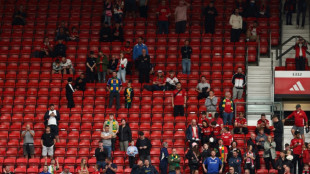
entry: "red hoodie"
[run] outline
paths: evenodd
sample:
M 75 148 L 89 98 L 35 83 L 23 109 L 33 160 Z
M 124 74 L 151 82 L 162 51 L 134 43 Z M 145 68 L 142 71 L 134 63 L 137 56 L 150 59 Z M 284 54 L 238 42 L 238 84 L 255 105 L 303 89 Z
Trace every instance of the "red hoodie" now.
M 308 119 L 307 116 L 304 111 L 300 110 L 299 112 L 295 111 L 290 114 L 287 118 L 288 119 L 292 118 L 293 116 L 295 120 L 295 125 L 298 127 L 304 127 L 305 123 L 307 124 L 308 123 Z

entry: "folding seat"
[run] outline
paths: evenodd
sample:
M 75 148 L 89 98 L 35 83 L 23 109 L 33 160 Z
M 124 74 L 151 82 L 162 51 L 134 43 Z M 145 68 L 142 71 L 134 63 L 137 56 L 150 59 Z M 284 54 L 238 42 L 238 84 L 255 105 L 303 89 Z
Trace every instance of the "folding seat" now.
M 68 145 L 65 147 L 69 148 L 74 147 L 78 147 L 79 143 L 79 140 L 77 139 L 69 139 L 69 140 L 66 145 Z
M 80 129 L 80 122 L 81 121 L 77 122 L 70 123 L 69 129 L 74 132 L 75 131 L 79 131 Z M 71 116 L 70 120 L 72 118 Z
M 16 163 L 18 167 L 26 167 L 28 163 L 28 159 L 26 158 L 17 158 Z
M 34 125 L 34 129 L 35 131 L 42 130 L 42 132 L 45 128 L 45 126 L 43 122 L 39 122 L 41 123 L 37 123 Z
M 6 154 L 7 157 L 16 157 L 18 154 L 18 148 L 12 147 L 14 148 L 11 147 L 7 149 Z M 4 164 L 6 162 L 5 160 Z
M 66 153 L 66 152 L 65 148 L 56 148 L 54 154 L 55 156 L 59 157 L 63 157 Z M 42 161 L 41 162 L 42 164 Z

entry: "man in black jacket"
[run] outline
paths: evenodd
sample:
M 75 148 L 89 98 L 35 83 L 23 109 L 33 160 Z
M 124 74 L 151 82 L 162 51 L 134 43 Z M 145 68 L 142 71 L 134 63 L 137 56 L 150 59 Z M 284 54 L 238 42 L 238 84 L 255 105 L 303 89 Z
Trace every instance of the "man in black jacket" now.
M 211 1 L 207 7 L 206 7 L 204 11 L 205 21 L 205 33 L 209 33 L 214 34 L 215 32 L 215 18 L 217 15 L 217 11 L 215 7 L 214 8 L 214 3 Z
M 67 85 L 66 86 L 66 97 L 68 102 L 67 107 L 68 108 L 74 108 L 75 106 L 73 98 L 73 94 L 75 91 L 75 90 L 72 85 L 72 77 L 69 77 L 67 81 L 68 81 Z
M 99 172 L 101 168 L 104 169 L 106 168 L 104 168 L 106 164 L 105 161 L 108 156 L 107 150 L 103 148 L 103 144 L 100 140 L 98 144 L 99 146 L 95 151 L 96 163 L 98 167 Z
M 60 115 L 59 111 L 55 110 L 54 104 L 50 104 L 50 110 L 49 110 L 45 113 L 44 117 L 45 123 L 44 121 L 45 126 L 49 126 L 51 128 L 51 132 L 56 138 L 57 142 L 59 142 L 58 129 L 58 122 L 60 119 Z
M 144 133 L 140 131 L 139 133 L 139 137 L 136 143 L 136 146 L 138 149 L 140 160 L 144 161 L 147 160 L 151 163 L 150 152 L 152 146 L 150 140 L 144 136 Z
M 139 83 L 149 83 L 150 76 L 149 78 L 151 68 L 150 57 L 147 53 L 146 49 L 142 49 L 142 56 L 141 54 L 135 62 L 135 65 L 139 72 Z
M 282 121 L 279 121 L 278 115 L 277 117 L 276 115 L 272 117 L 272 122 L 273 120 L 274 127 L 272 131 L 274 132 L 274 140 L 276 144 L 276 151 L 281 151 L 283 150 L 282 146 L 283 136 L 283 125 Z
M 63 44 L 63 39 L 59 39 L 58 42 L 58 43 L 59 44 L 55 45 L 54 50 L 54 57 L 66 57 L 66 45 Z
M 241 67 L 238 67 L 237 73 L 234 74 L 232 78 L 233 90 L 233 100 L 237 99 L 241 99 L 242 98 L 243 90 L 244 87 L 246 83 L 246 76 L 242 73 L 243 71 Z
M 118 135 L 119 139 L 120 149 L 122 151 L 126 151 L 128 147 L 128 143 L 131 142 L 132 138 L 132 134 L 131 129 L 129 126 L 129 124 L 127 124 L 125 119 L 122 119 L 121 122 L 121 126 L 119 126 L 119 130 Z
M 145 174 L 145 171 L 143 166 L 143 162 L 140 160 L 138 160 L 137 164 L 134 164 L 132 168 L 131 174 Z
M 76 86 L 74 86 L 76 90 L 86 91 L 85 90 L 87 81 L 85 77 L 85 74 L 83 73 L 82 72 L 78 78 L 76 78 L 75 85 Z
M 189 75 L 191 70 L 191 60 L 192 48 L 193 47 L 189 46 L 189 40 L 185 40 L 185 45 L 181 48 L 182 60 L 182 70 L 183 74 L 185 74 Z
M 111 40 L 111 33 L 112 35 L 111 29 L 108 23 L 106 22 L 105 22 L 103 27 L 101 28 L 100 33 L 100 42 L 110 42 Z

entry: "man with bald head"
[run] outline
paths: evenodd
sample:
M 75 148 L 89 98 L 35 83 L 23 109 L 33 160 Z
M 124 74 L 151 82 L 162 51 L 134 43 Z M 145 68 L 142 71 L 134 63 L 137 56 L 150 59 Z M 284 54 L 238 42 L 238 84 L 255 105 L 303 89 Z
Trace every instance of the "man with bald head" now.
M 143 166 L 143 162 L 140 160 L 138 160 L 137 164 L 134 164 L 132 168 L 131 174 L 145 174 L 144 167 Z
M 31 131 L 31 127 L 29 123 L 28 125 L 27 123 L 25 131 L 22 131 L 22 136 L 24 140 L 23 145 L 23 153 L 26 159 L 27 157 L 27 160 L 30 155 L 32 159 L 33 157 L 34 159 L 34 141 L 33 137 L 35 136 L 35 133 L 32 129 Z
M 190 147 L 192 143 L 195 142 L 198 144 L 200 142 L 201 138 L 201 133 L 200 135 L 201 129 L 197 124 L 197 120 L 196 119 L 192 119 L 191 123 L 188 127 L 186 131 L 186 138 L 189 143 L 190 143 Z

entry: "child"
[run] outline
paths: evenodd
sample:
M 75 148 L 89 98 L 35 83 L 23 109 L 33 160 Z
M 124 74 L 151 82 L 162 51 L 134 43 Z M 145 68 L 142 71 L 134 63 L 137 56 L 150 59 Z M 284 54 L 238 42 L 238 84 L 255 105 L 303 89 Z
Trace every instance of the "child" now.
M 308 164 L 304 164 L 304 166 L 302 174 L 310 174 L 309 167 L 309 165 Z
M 95 171 L 91 174 L 100 174 L 100 170 L 99 172 L 98 167 L 97 163 L 94 167 Z
M 134 144 L 134 141 L 131 141 L 131 145 L 127 148 L 127 155 L 129 156 L 129 160 L 130 168 L 132 168 L 135 162 L 135 157 L 138 153 L 138 149 L 137 148 Z
M 131 86 L 131 82 L 130 80 L 127 84 L 127 88 L 124 90 L 125 102 L 125 108 L 129 109 L 131 108 L 131 104 L 134 96 L 134 92 L 132 87 Z

